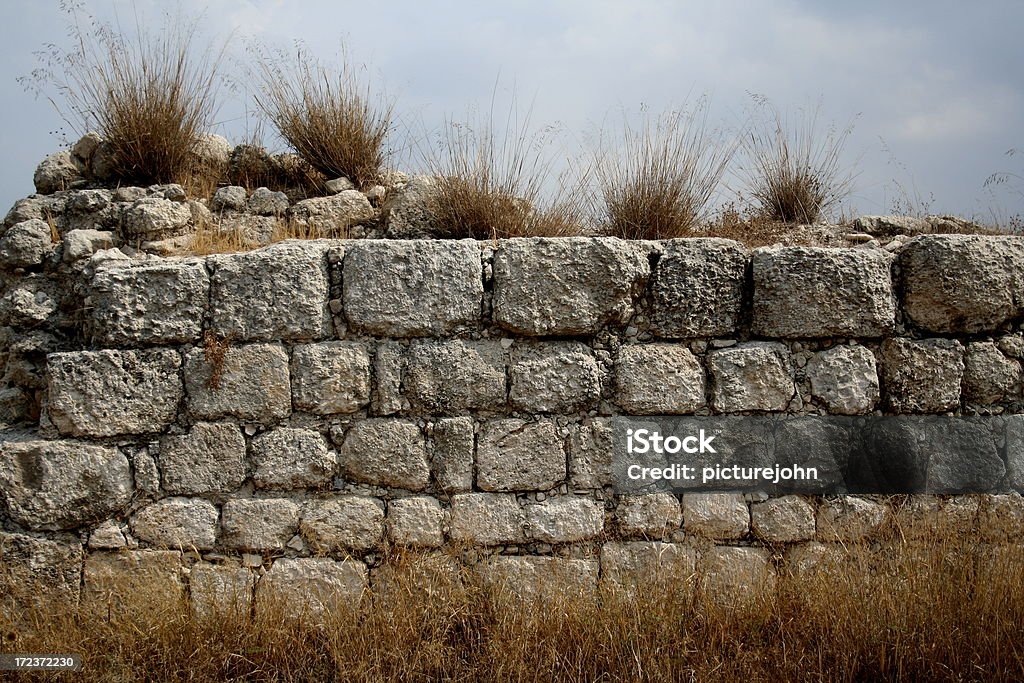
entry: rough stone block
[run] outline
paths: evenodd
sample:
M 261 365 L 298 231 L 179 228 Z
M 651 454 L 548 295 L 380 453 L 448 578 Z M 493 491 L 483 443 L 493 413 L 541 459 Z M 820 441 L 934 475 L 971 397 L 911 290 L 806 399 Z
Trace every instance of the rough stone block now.
M 590 349 L 581 343 L 571 342 L 518 345 L 513 353 L 510 374 L 511 383 L 510 400 L 515 409 L 531 412 L 556 413 L 569 413 L 588 409 L 594 406 L 601 397 L 601 373 Z
M 114 520 L 105 520 L 89 533 L 88 546 L 89 550 L 103 549 L 112 550 L 121 549 L 127 547 L 127 539 L 120 523 Z
M 786 409 L 795 392 L 789 351 L 783 344 L 768 342 L 751 342 L 710 352 L 707 357 L 712 382 L 713 408 L 722 413 L 745 411 L 781 411 Z
M 957 340 L 939 339 L 914 340 L 901 338 L 892 338 L 883 342 L 881 354 L 888 406 L 891 411 L 898 413 L 935 413 L 953 410 L 959 406 L 961 388 L 964 372 L 964 348 Z
M 613 437 L 611 421 L 604 417 L 588 420 L 577 426 L 573 426 L 570 432 L 568 465 L 571 486 L 575 488 L 592 489 L 604 487 L 612 484 Z
M 472 490 L 473 485 L 474 457 L 475 446 L 474 423 L 470 417 L 456 417 L 438 420 L 433 426 L 431 462 L 432 474 L 438 488 L 447 493 Z
M 477 485 L 485 491 L 527 491 L 548 490 L 565 479 L 567 473 L 564 440 L 553 421 L 546 420 L 531 422 L 513 418 L 487 421 L 479 434 L 477 454 Z
M 70 537 L 57 541 L 27 535 L 0 532 L 0 562 L 2 566 L 0 573 L 0 605 L 8 615 L 24 610 L 59 612 L 73 607 L 78 602 L 82 567 L 82 546 L 77 540 Z
M 122 510 L 130 501 L 134 484 L 128 460 L 117 448 L 69 441 L 13 441 L 1 440 L 0 445 L 0 498 L 4 499 L 10 519 L 33 530 L 73 529 L 85 523 L 100 520 Z
M 38 219 L 30 219 L 11 226 L 0 238 L 0 264 L 10 269 L 32 267 L 40 265 L 54 250 L 50 226 L 45 221 Z
M 237 565 L 229 564 L 216 565 L 210 563 L 200 562 L 191 567 L 189 575 L 189 592 L 194 613 L 199 620 L 210 619 L 245 619 L 249 616 L 255 582 L 253 573 L 248 569 Z
M 634 541 L 630 542 L 609 542 L 604 544 L 601 551 L 601 572 L 604 582 L 610 587 L 631 594 L 656 589 L 660 586 L 675 586 L 692 581 L 696 570 L 696 551 L 691 547 L 679 544 L 650 541 Z
M 858 345 L 834 347 L 816 354 L 806 365 L 806 375 L 810 382 L 813 396 L 823 401 L 831 414 L 850 415 L 864 414 L 873 410 L 879 398 L 879 383 L 874 355 L 869 349 Z
M 365 344 L 349 342 L 325 342 L 323 343 L 294 346 L 292 353 L 291 370 L 293 404 L 296 409 L 321 415 L 356 412 L 370 403 L 370 355 Z
M 93 332 L 99 343 L 132 345 L 189 342 L 200 338 L 209 295 L 209 279 L 204 263 L 193 261 L 172 261 L 101 268 L 94 274 L 90 290 Z
M 343 266 L 343 294 L 345 314 L 350 326 L 361 333 L 389 337 L 443 336 L 480 325 L 483 288 L 480 246 L 475 240 L 374 240 L 357 242 L 347 249 Z
M 346 550 L 365 551 L 377 546 L 382 539 L 384 519 L 384 507 L 379 499 L 361 496 L 340 496 L 335 498 L 311 500 L 303 505 L 300 520 L 300 533 L 314 553 L 332 553 Z
M 208 420 L 229 417 L 266 424 L 287 417 L 291 411 L 291 398 L 288 355 L 281 346 L 268 344 L 253 344 L 229 348 L 218 363 L 215 356 L 209 357 L 203 349 L 192 350 L 186 355 L 185 378 L 189 409 L 193 417 Z
M 770 247 L 756 250 L 752 258 L 754 287 L 752 331 L 758 336 L 784 338 L 808 338 L 838 336 L 881 337 L 892 331 L 895 319 L 895 303 L 891 274 L 891 255 L 883 250 L 798 247 Z
M 170 494 L 201 494 L 229 492 L 238 488 L 246 477 L 247 472 L 245 440 L 237 426 L 232 424 L 196 423 L 188 434 L 163 436 L 160 441 L 160 460 L 163 489 Z
M 903 283 L 902 307 L 912 323 L 927 332 L 967 334 L 994 331 L 1006 321 L 1018 315 L 1024 298 L 1024 240 L 1018 237 L 1004 237 L 961 235 L 929 235 L 915 238 L 902 249 L 899 259 Z
M 255 552 L 281 550 L 297 531 L 299 522 L 299 508 L 296 503 L 285 499 L 236 499 L 225 502 L 222 509 L 222 521 L 223 541 L 228 547 Z
M 377 214 L 364 194 L 355 189 L 342 191 L 328 197 L 316 197 L 299 201 L 290 208 L 289 215 L 297 223 L 308 227 L 312 233 L 328 236 L 345 235 L 349 228 L 355 225 L 373 220 Z
M 659 415 L 691 413 L 705 405 L 705 375 L 699 361 L 686 347 L 668 344 L 647 344 L 643 345 L 627 345 L 620 348 L 616 364 L 617 402 L 626 413 L 636 415 Z
M 160 349 L 144 351 L 120 351 L 110 350 L 55 353 L 47 355 L 49 417 L 61 433 L 76 436 L 103 437 L 161 431 L 175 419 L 183 390 L 180 376 L 181 358 L 177 351 Z
M 140 540 L 155 546 L 168 548 L 208 550 L 215 546 L 219 513 L 215 506 L 206 500 L 195 498 L 171 497 L 157 501 L 138 510 L 131 518 L 132 533 Z
M 992 404 L 1001 402 L 1014 395 L 1020 396 L 1021 380 L 1021 365 L 1019 361 L 1007 358 L 993 342 L 974 342 L 967 345 L 964 368 L 963 387 L 965 398 L 969 401 L 980 404 Z
M 342 476 L 357 482 L 416 491 L 422 490 L 428 486 L 430 471 L 424 436 L 419 427 L 413 422 L 383 419 L 369 419 L 358 422 L 346 432 L 344 441 L 337 454 Z
M 403 347 L 395 342 L 384 342 L 377 345 L 373 366 L 373 389 L 371 401 L 371 415 L 392 415 L 401 411 L 403 406 L 401 393 L 402 385 L 402 375 L 404 364 Z
M 246 253 L 209 256 L 207 262 L 212 271 L 210 303 L 211 330 L 220 337 L 229 337 L 238 341 L 311 340 L 322 339 L 330 334 L 331 318 L 328 310 L 329 288 L 326 253 L 329 248 L 338 248 L 335 243 L 320 241 L 307 242 L 288 242 Z
M 742 538 L 748 532 L 750 524 L 750 514 L 746 503 L 742 494 L 722 493 L 685 493 L 682 498 L 683 523 L 685 532 L 720 540 L 728 540 Z
M 187 204 L 158 197 L 144 197 L 137 200 L 123 210 L 121 217 L 120 230 L 125 239 L 134 242 L 141 242 L 166 239 L 187 234 L 195 229 L 192 224 L 192 212 Z
M 817 516 L 817 527 L 819 538 L 823 540 L 850 542 L 861 540 L 871 535 L 882 523 L 886 517 L 886 507 L 882 504 L 862 498 L 851 496 L 843 496 L 823 501 Z
M 717 238 L 665 240 L 664 249 L 655 269 L 651 291 L 652 300 L 651 327 L 656 335 L 663 338 L 685 339 L 734 335 L 738 326 L 742 307 L 748 252 L 739 242 Z
M 81 596 L 83 604 L 105 616 L 109 610 L 142 603 L 147 609 L 164 608 L 176 608 L 184 596 L 184 584 L 182 578 L 181 552 L 174 550 L 136 550 L 132 551 L 90 553 L 86 555 L 83 570 L 83 588 Z
M 718 546 L 709 549 L 704 553 L 701 563 L 701 589 L 712 599 L 727 606 L 737 606 L 773 591 L 776 583 L 776 574 L 770 563 L 767 551 L 763 548 Z
M 328 448 L 325 440 L 320 434 L 312 430 L 282 427 L 268 431 L 254 438 L 251 446 L 255 470 L 252 478 L 256 488 L 275 489 L 296 489 L 324 487 L 329 484 L 336 468 L 336 454 Z
M 440 547 L 444 541 L 443 531 L 444 511 L 436 498 L 425 496 L 395 499 L 389 503 L 387 521 L 390 539 L 396 544 L 417 547 Z
M 775 543 L 788 543 L 812 539 L 815 533 L 815 509 L 806 499 L 799 496 L 789 495 L 751 504 L 752 527 L 755 534 L 764 541 Z
M 1009 486 L 1018 491 L 1024 492 L 1024 415 L 1014 415 L 1007 418 L 1005 426 L 1005 436 L 1008 482 Z
M 495 254 L 493 311 L 495 322 L 507 329 L 522 334 L 542 336 L 590 335 L 607 325 L 622 324 L 633 315 L 635 299 L 640 296 L 650 275 L 647 248 L 642 244 L 610 238 L 521 238 L 502 240 Z
M 1024 532 L 1024 498 L 1018 493 L 1005 494 L 986 496 L 979 512 L 981 534 L 984 539 L 993 542 L 1006 542 L 1017 543 Z
M 526 515 L 513 494 L 465 493 L 452 496 L 451 505 L 451 523 L 450 536 L 453 541 L 479 545 L 491 545 L 516 544 L 525 542 Z
M 337 561 L 327 558 L 282 558 L 275 561 L 269 572 L 258 583 L 256 592 L 257 608 L 283 609 L 291 617 L 302 618 L 319 616 L 328 611 L 332 612 L 357 605 L 368 587 L 368 573 L 365 563 L 352 559 Z
M 479 342 L 450 341 L 415 343 L 410 347 L 404 383 L 407 396 L 414 407 L 435 414 L 456 414 L 462 411 L 499 409 L 505 404 L 507 355 L 498 342 L 487 341 Z
M 532 556 L 495 556 L 481 562 L 476 569 L 484 584 L 501 596 L 527 602 L 543 601 L 547 599 L 563 600 L 567 598 L 591 598 L 597 594 L 599 563 L 594 559 Z
M 548 543 L 562 543 L 586 540 L 601 534 L 604 527 L 604 506 L 602 502 L 586 497 L 562 495 L 558 497 L 548 498 L 542 502 L 525 506 L 529 537 L 537 541 Z
M 643 495 L 623 495 L 618 498 L 618 505 L 615 511 L 615 517 L 620 535 L 627 538 L 640 538 L 656 540 L 663 539 L 679 529 L 683 518 L 679 499 L 668 492 Z

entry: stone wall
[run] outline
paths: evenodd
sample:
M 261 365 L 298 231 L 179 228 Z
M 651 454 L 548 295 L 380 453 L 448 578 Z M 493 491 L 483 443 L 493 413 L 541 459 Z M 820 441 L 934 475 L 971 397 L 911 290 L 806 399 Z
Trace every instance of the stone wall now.
M 965 524 L 986 543 L 1017 543 L 1024 528 L 1024 454 L 1006 448 L 1001 494 L 916 498 L 762 496 L 754 494 L 614 495 L 610 477 L 610 420 L 614 415 L 825 414 L 902 414 L 1015 415 L 1023 413 L 1024 238 L 947 235 L 917 236 L 898 249 L 777 247 L 754 250 L 720 238 L 631 243 L 609 238 L 513 239 L 496 242 L 417 240 L 290 241 L 247 253 L 164 259 L 103 244 L 31 239 L 34 223 L 0 238 L 3 265 L 1 407 L 7 427 L 0 438 L 0 553 L 23 598 L 83 599 L 101 594 L 114 576 L 132 576 L 188 593 L 199 608 L 219 595 L 316 599 L 325 588 L 352 598 L 377 580 L 385 548 L 391 544 L 429 550 L 526 591 L 543 579 L 586 590 L 600 579 L 633 586 L 661 567 L 699 578 L 706 586 L 770 585 L 776 573 L 806 566 L 848 542 L 872 538 L 898 522 L 908 538 L 950 521 Z

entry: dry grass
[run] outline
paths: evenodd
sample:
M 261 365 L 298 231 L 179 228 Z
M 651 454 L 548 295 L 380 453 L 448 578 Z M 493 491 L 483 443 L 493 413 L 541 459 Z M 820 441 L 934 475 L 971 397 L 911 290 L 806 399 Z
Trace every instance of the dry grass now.
M 318 226 L 296 221 L 290 218 L 276 218 L 268 240 L 264 243 L 245 230 L 244 222 L 224 224 L 216 220 L 211 223 L 200 225 L 186 246 L 182 251 L 182 255 L 192 255 L 201 256 L 225 253 L 239 253 L 258 249 L 269 244 L 289 240 L 311 240 L 324 238 L 325 234 Z M 349 226 L 341 226 L 329 236 L 334 239 L 350 239 Z
M 596 153 L 595 170 L 601 197 L 599 221 L 605 233 L 627 239 L 664 239 L 691 236 L 704 217 L 705 210 L 735 150 L 736 146 L 708 127 L 708 101 L 703 99 L 690 111 L 673 111 L 656 118 L 647 117 L 637 129 L 624 120 L 620 139 L 611 142 L 602 134 Z
M 292 148 L 315 169 L 329 179 L 345 177 L 363 189 L 379 181 L 386 156 L 384 143 L 391 129 L 392 104 L 374 96 L 368 84 L 362 84 L 346 59 L 339 72 L 332 70 L 299 48 L 293 55 L 256 47 L 254 54 L 261 91 L 256 98 L 258 106 Z
M 777 590 L 727 607 L 682 580 L 653 582 L 654 589 L 631 598 L 604 588 L 595 600 L 554 594 L 526 609 L 509 602 L 509 596 L 484 589 L 469 574 L 436 574 L 438 556 L 392 556 L 383 570 L 393 572 L 388 590 L 377 590 L 359 605 L 338 606 L 317 620 L 292 620 L 282 602 L 259 602 L 252 612 L 229 611 L 200 620 L 180 601 L 138 590 L 120 611 L 41 613 L 8 611 L 0 616 L 6 651 L 83 653 L 86 667 L 74 680 L 220 681 L 543 680 L 587 681 L 772 680 L 815 681 L 1015 681 L 1024 678 L 1024 554 L 1019 546 L 988 547 L 963 538 L 917 545 L 909 542 L 877 549 L 854 543 L 812 572 L 782 572 Z M 434 576 L 425 589 L 424 576 Z

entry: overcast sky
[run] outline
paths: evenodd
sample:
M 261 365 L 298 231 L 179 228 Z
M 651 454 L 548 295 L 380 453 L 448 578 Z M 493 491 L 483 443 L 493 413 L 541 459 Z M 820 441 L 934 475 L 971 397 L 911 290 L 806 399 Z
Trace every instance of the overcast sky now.
M 844 152 L 846 165 L 859 171 L 849 209 L 861 213 L 885 213 L 905 194 L 919 209 L 999 220 L 1024 211 L 1024 180 L 993 194 L 982 187 L 987 176 L 998 170 L 1024 175 L 1024 155 L 1005 156 L 1008 149 L 1024 146 L 1024 3 L 1014 0 L 971 3 L 937 0 L 897 3 L 867 0 L 852 3 L 776 0 L 658 1 L 545 0 L 484 2 L 252 0 L 182 1 L 186 12 L 201 12 L 204 36 L 214 42 L 234 31 L 230 51 L 244 61 L 246 41 L 253 38 L 281 46 L 300 37 L 315 54 L 332 59 L 343 39 L 353 60 L 368 64 L 376 82 L 392 96 L 404 120 L 431 129 L 448 116 L 461 117 L 470 107 L 487 107 L 497 81 L 500 99 L 514 88 L 521 105 L 532 103 L 535 124 L 559 123 L 582 139 L 622 109 L 663 111 L 702 94 L 710 95 L 713 121 L 729 126 L 742 125 L 752 92 L 766 96 L 783 110 L 822 104 L 822 120 L 855 127 Z M 46 43 L 66 41 L 65 20 L 54 1 L 6 0 L 0 34 L 0 83 L 4 161 L 0 169 L 0 201 L 5 207 L 32 191 L 31 176 L 38 161 L 61 144 L 54 132 L 66 127 L 46 100 L 36 100 L 14 81 L 35 67 L 33 53 Z M 85 0 L 88 9 L 100 18 L 132 23 L 135 12 L 158 24 L 162 3 L 149 1 Z M 245 133 L 243 93 L 226 93 L 217 131 L 238 141 Z

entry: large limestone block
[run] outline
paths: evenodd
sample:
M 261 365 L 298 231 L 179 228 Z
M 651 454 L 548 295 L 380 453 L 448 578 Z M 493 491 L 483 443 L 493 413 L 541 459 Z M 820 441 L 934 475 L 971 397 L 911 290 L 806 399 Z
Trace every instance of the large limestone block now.
M 282 558 L 275 561 L 269 572 L 258 582 L 256 592 L 257 608 L 280 610 L 285 614 L 298 618 L 318 617 L 329 611 L 334 612 L 357 605 L 368 587 L 368 572 L 365 564 L 352 558 L 338 561 L 328 558 Z
M 352 226 L 372 220 L 376 216 L 376 212 L 363 194 L 351 188 L 328 197 L 315 197 L 297 202 L 289 210 L 290 217 L 298 224 L 307 226 L 313 233 L 325 236 L 344 236 Z
M 342 476 L 353 481 L 414 491 L 424 490 L 429 482 L 430 469 L 425 440 L 421 430 L 414 422 L 386 419 L 368 419 L 357 422 L 346 432 L 344 441 L 338 452 L 338 459 Z
M 873 410 L 879 398 L 879 382 L 874 354 L 867 348 L 857 345 L 837 346 L 819 353 L 810 360 L 806 367 L 806 374 L 811 384 L 812 395 L 825 403 L 830 414 L 851 415 L 864 414 Z
M 585 345 L 575 342 L 550 342 L 541 344 L 518 345 L 513 354 L 510 370 L 510 401 L 516 409 L 531 412 L 560 413 L 575 412 L 593 407 L 601 396 L 601 373 L 592 352 Z
M 472 490 L 473 485 L 475 446 L 474 424 L 472 418 L 465 417 L 439 419 L 433 426 L 431 460 L 432 474 L 437 487 L 447 493 Z
M 650 274 L 647 248 L 641 244 L 610 238 L 516 238 L 502 241 L 494 256 L 494 319 L 502 327 L 521 334 L 543 336 L 592 335 L 604 326 L 624 323 L 633 315 L 635 299 L 642 293 Z
M 529 536 L 534 540 L 546 543 L 564 543 L 581 541 L 593 538 L 602 533 L 604 526 L 604 504 L 592 498 L 586 497 L 564 495 L 546 499 L 542 502 L 526 506 Z
M 254 575 L 250 570 L 235 564 L 215 564 L 201 562 L 192 566 L 189 573 L 189 593 L 194 613 L 198 619 L 245 619 L 249 616 L 255 582 Z
M 215 546 L 219 514 L 215 506 L 206 500 L 195 498 L 169 497 L 143 507 L 132 516 L 131 523 L 132 532 L 138 539 L 155 546 L 170 548 L 208 550 Z
M 731 540 L 741 538 L 748 532 L 750 524 L 750 513 L 742 494 L 724 493 L 685 493 L 682 498 L 683 528 L 688 533 L 718 540 Z
M 232 548 L 259 552 L 281 550 L 298 530 L 300 509 L 295 502 L 285 499 L 232 499 L 223 504 L 221 522 L 225 545 Z
M 451 523 L 450 536 L 453 541 L 477 545 L 498 545 L 523 543 L 526 539 L 527 520 L 525 513 L 514 495 L 508 494 L 476 493 L 453 494 L 451 502 Z
M 406 395 L 414 407 L 435 414 L 449 415 L 472 410 L 496 410 L 504 406 L 506 395 L 506 370 L 507 354 L 497 341 L 469 342 L 455 340 L 444 342 L 417 342 L 410 347 L 404 381 Z
M 815 529 L 815 509 L 807 499 L 795 495 L 790 495 L 751 504 L 752 528 L 756 535 L 763 540 L 774 543 L 788 543 L 808 540 L 814 537 Z
M 885 520 L 887 509 L 883 504 L 867 499 L 851 496 L 842 496 L 823 501 L 817 515 L 817 531 L 822 540 L 849 542 L 862 540 L 876 531 Z
M 323 435 L 308 429 L 281 427 L 264 432 L 252 440 L 251 449 L 254 466 L 253 481 L 256 488 L 267 489 L 290 489 L 323 488 L 329 484 L 336 467 L 336 454 L 329 449 Z
M 106 618 L 109 610 L 125 607 L 134 611 L 140 609 L 173 609 L 178 607 L 184 595 L 181 552 L 174 550 L 136 550 L 119 552 L 95 552 L 87 554 L 84 563 L 82 601 L 86 606 L 97 611 L 102 618 Z
M 395 499 L 389 503 L 387 522 L 389 536 L 392 542 L 400 545 L 424 548 L 442 546 L 444 541 L 443 527 L 445 516 L 444 511 L 437 499 L 429 496 L 412 496 L 414 497 Z
M 565 479 L 567 471 L 564 438 L 559 434 L 556 424 L 549 420 L 530 422 L 514 418 L 489 421 L 485 423 L 478 438 L 477 461 L 477 486 L 484 491 L 541 491 L 550 489 Z
M 371 385 L 370 355 L 365 344 L 339 341 L 295 346 L 292 351 L 291 370 L 293 404 L 296 409 L 322 415 L 355 412 L 369 404 Z
M 54 353 L 47 356 L 48 377 L 48 406 L 50 419 L 63 435 L 104 437 L 161 431 L 175 419 L 184 391 L 179 373 L 182 358 L 177 351 L 166 349 L 127 351 L 108 350 Z
M 795 392 L 789 351 L 783 344 L 770 342 L 750 342 L 710 352 L 707 358 L 712 381 L 713 407 L 722 413 L 754 410 L 759 411 L 781 411 L 786 409 Z
M 596 593 L 598 582 L 599 563 L 596 559 L 530 556 L 494 556 L 480 563 L 476 569 L 484 584 L 499 595 L 527 602 L 542 601 L 546 599 L 563 600 L 577 598 L 592 598 Z
M 661 492 L 642 495 L 619 495 L 615 516 L 619 533 L 624 537 L 649 538 L 653 540 L 663 539 L 680 528 L 683 517 L 679 499 L 670 493 Z
M 609 542 L 604 544 L 601 551 L 601 572 L 603 580 L 608 587 L 634 595 L 667 586 L 673 587 L 684 586 L 694 579 L 696 566 L 696 551 L 691 547 L 681 544 L 652 541 L 634 541 L 630 542 Z
M 702 557 L 700 565 L 700 585 L 705 594 L 713 600 L 726 606 L 738 606 L 772 592 L 776 584 L 776 572 L 769 560 L 769 556 L 765 548 L 720 546 L 708 549 Z
M 203 349 L 194 349 L 187 353 L 185 363 L 185 379 L 189 410 L 194 418 L 212 420 L 228 417 L 263 423 L 273 422 L 288 416 L 291 411 L 291 396 L 288 355 L 281 346 L 269 344 L 252 344 L 238 347 L 228 347 L 221 359 Z
M 196 423 L 188 434 L 163 436 L 160 441 L 160 460 L 163 489 L 170 494 L 201 494 L 229 492 L 238 488 L 247 476 L 246 444 L 239 427 L 233 424 Z
M 188 204 L 158 197 L 145 197 L 137 200 L 125 209 L 121 216 L 121 231 L 125 239 L 134 242 L 142 242 L 160 240 L 183 235 L 196 229 L 192 222 L 192 212 Z
M 581 424 L 572 428 L 570 432 L 568 465 L 571 485 L 575 488 L 593 489 L 611 485 L 613 481 L 612 472 L 613 450 L 613 433 L 611 421 L 605 418 L 597 418 L 585 421 Z
M 960 341 L 945 339 L 933 339 L 915 340 L 900 338 L 891 338 L 883 343 L 881 352 L 885 385 L 889 409 L 897 413 L 935 413 L 953 410 L 959 407 L 962 381 L 964 374 L 964 350 Z
M 79 541 L 70 537 L 53 540 L 22 534 L 0 532 L 0 607 L 10 616 L 26 610 L 39 613 L 57 613 L 76 606 L 79 595 L 82 566 L 82 547 Z
M 659 415 L 692 413 L 705 405 L 705 374 L 699 361 L 685 346 L 669 344 L 626 345 L 620 348 L 616 364 L 617 403 L 626 413 L 634 415 Z
M 384 507 L 379 499 L 353 495 L 311 500 L 303 505 L 299 524 L 300 534 L 315 553 L 332 553 L 346 550 L 365 551 L 377 546 L 383 537 Z
M 54 248 L 50 226 L 45 221 L 38 219 L 30 219 L 11 226 L 0 238 L 0 265 L 10 268 L 22 268 L 38 266 L 52 253 Z

